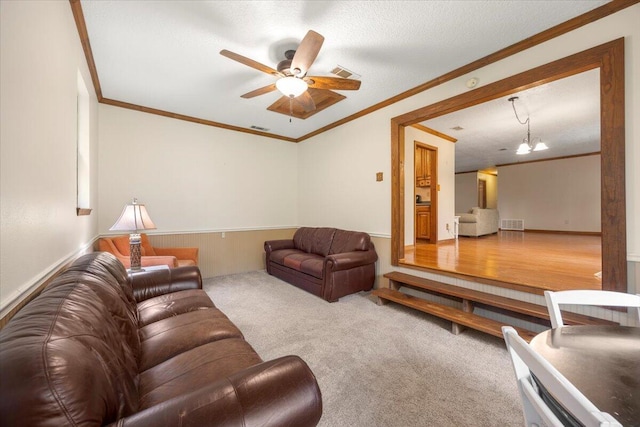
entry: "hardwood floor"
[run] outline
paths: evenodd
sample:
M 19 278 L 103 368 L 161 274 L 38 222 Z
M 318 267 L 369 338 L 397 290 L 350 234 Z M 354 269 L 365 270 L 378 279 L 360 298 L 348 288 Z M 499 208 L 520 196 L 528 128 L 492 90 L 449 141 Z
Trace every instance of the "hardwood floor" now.
M 415 267 L 427 270 L 435 270 L 439 273 L 484 283 L 540 294 L 545 290 L 584 289 L 601 289 L 601 280 L 594 275 L 601 271 L 601 236 L 509 231 L 501 231 L 496 234 L 475 238 L 462 236 L 456 240 L 442 241 L 436 244 L 422 244 L 405 248 L 405 258 L 399 261 L 401 265 Z

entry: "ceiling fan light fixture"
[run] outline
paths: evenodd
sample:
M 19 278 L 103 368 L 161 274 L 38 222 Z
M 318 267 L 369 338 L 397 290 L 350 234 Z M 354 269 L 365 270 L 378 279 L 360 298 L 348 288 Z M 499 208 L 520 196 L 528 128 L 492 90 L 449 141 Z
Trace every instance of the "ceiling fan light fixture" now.
M 291 98 L 294 98 L 300 95 L 307 90 L 308 86 L 304 80 L 294 77 L 283 77 L 276 82 L 276 86 L 279 91 L 284 95 Z

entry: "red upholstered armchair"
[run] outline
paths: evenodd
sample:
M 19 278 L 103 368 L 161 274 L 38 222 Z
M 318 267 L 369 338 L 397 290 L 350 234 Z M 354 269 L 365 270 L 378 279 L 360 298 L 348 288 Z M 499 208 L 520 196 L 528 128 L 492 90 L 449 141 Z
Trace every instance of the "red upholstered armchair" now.
M 198 248 L 169 248 L 153 247 L 150 243 L 147 234 L 141 234 L 141 266 L 166 265 L 171 268 L 184 266 L 197 265 L 198 261 Z M 129 235 L 124 236 L 108 237 L 101 238 L 99 242 L 99 250 L 111 253 L 119 259 L 126 268 L 130 268 L 130 254 Z

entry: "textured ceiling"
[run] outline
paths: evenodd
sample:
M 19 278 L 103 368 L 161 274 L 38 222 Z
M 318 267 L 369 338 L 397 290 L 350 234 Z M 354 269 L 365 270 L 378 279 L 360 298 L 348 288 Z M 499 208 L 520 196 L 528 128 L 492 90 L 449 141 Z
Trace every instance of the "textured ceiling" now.
M 277 136 L 297 139 L 399 94 L 602 5 L 607 1 L 526 1 L 162 1 L 82 0 L 81 3 L 103 97 L 109 99 L 242 128 L 258 126 Z M 304 120 L 294 119 L 266 109 L 279 98 L 277 91 L 251 99 L 239 98 L 242 94 L 274 82 L 276 78 L 222 56 L 219 50 L 226 49 L 275 68 L 287 49 L 294 49 L 310 28 L 326 38 L 309 75 L 328 75 L 337 64 L 361 75 L 362 86 L 359 91 L 340 91 L 346 99 Z M 532 109 L 532 133 L 542 131 L 542 113 L 538 116 L 538 103 L 523 98 L 522 106 Z M 512 114 L 510 102 L 502 100 L 498 109 Z M 469 120 L 460 124 L 469 132 L 474 131 L 475 124 Z M 455 134 L 444 128 L 443 132 L 463 141 L 463 132 Z M 518 125 L 514 117 L 510 117 L 509 124 Z
M 600 151 L 600 96 L 599 69 L 595 69 L 524 91 L 426 121 L 420 124 L 457 139 L 455 172 L 463 172 L 489 168 L 503 164 L 591 153 Z M 532 141 L 538 137 L 548 146 L 548 150 L 519 155 L 515 153 L 527 132 L 527 126 L 520 124 L 508 99 L 517 95 L 515 105 L 520 121 L 524 122 L 529 116 Z

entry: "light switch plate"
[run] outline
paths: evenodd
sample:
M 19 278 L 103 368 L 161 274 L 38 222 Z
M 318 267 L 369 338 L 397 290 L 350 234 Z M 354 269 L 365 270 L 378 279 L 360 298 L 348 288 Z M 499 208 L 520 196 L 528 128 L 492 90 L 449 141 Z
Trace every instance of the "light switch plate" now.
M 376 175 L 376 181 L 381 182 L 379 181 L 383 181 L 383 172 L 377 172 Z

